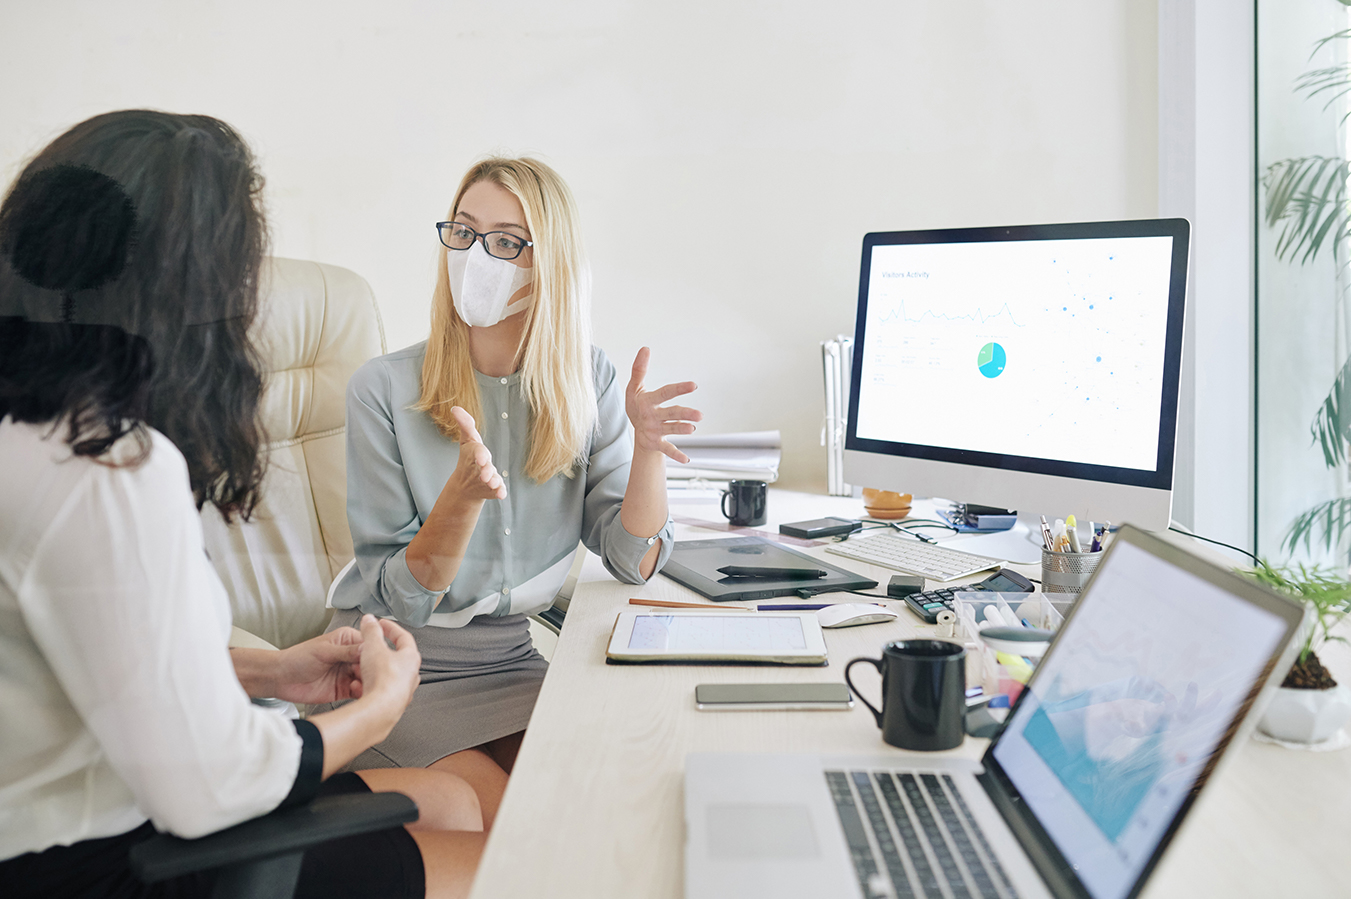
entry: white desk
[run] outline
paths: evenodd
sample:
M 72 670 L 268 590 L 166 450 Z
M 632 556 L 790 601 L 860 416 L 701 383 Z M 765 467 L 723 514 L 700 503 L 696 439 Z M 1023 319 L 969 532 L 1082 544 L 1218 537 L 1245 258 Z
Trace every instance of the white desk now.
M 856 655 L 876 656 L 886 641 L 934 632 L 907 611 L 894 623 L 828 631 L 829 668 L 670 666 L 607 666 L 603 658 L 613 622 L 632 596 L 699 602 L 701 598 L 660 575 L 643 587 L 618 584 L 593 556 L 585 564 L 471 897 L 585 897 L 589 899 L 676 899 L 683 896 L 683 766 L 690 751 L 769 751 L 872 752 L 906 754 L 883 743 L 871 714 L 861 704 L 850 712 L 778 712 L 700 713 L 693 706 L 694 686 L 703 682 L 842 681 L 844 664 Z M 1351 895 L 1351 864 L 1343 860 L 1347 822 L 1351 822 L 1351 750 L 1329 753 L 1294 752 L 1249 740 L 1231 751 L 1229 764 L 1208 787 L 1148 885 L 1144 897 L 1326 897 Z M 769 502 L 770 530 L 783 521 L 862 513 L 859 501 L 772 490 Z M 807 551 L 885 583 L 893 572 L 861 565 L 815 548 Z M 674 516 L 721 520 L 715 504 L 673 505 Z M 949 754 L 980 758 L 987 741 L 970 739 Z M 717 532 L 678 525 L 678 540 L 715 536 Z M 1329 661 L 1339 674 L 1351 671 L 1351 660 L 1339 656 Z M 864 665 L 854 671 L 868 679 L 872 669 Z

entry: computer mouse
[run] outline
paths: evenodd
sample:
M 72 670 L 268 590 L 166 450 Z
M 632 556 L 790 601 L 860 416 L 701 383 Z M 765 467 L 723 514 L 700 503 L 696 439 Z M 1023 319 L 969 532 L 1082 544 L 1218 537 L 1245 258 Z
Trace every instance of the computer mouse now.
M 898 617 L 896 613 L 878 605 L 858 603 L 834 604 L 817 610 L 816 615 L 822 628 L 836 628 L 863 625 L 893 620 Z

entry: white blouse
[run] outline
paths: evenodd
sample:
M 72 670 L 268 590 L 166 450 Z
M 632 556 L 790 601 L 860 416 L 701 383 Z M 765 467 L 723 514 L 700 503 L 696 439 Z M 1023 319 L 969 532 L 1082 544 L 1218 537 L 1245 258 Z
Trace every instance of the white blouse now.
M 288 719 L 250 703 L 234 672 L 227 646 L 231 620 L 227 595 L 208 559 L 183 457 L 167 438 L 153 431 L 150 457 L 138 467 L 116 467 L 73 455 L 52 425 L 17 424 L 0 420 L 0 859 L 132 830 L 148 818 L 162 831 L 193 838 L 269 812 L 286 797 L 297 777 L 302 741 Z M 136 448 L 130 438 L 118 442 L 109 458 L 131 458 Z

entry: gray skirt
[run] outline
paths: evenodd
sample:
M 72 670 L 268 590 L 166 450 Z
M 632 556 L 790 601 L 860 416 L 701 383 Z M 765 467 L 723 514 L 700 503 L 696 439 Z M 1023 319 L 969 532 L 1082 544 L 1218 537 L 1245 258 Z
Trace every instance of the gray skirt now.
M 347 770 L 394 767 L 424 767 L 448 755 L 526 729 L 548 664 L 535 649 L 528 632 L 528 620 L 523 614 L 497 618 L 479 616 L 461 628 L 424 627 L 410 628 L 422 657 L 421 681 L 407 710 L 386 740 L 367 750 L 347 765 Z M 358 626 L 361 613 L 357 610 L 336 610 L 328 630 L 343 626 Z

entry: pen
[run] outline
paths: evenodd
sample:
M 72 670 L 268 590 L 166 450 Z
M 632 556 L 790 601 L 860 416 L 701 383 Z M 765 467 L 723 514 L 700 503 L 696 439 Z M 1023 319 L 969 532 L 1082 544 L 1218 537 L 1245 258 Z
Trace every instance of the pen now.
M 825 577 L 827 572 L 820 569 L 786 568 L 747 566 L 732 566 L 728 565 L 717 569 L 717 571 L 729 577 L 740 577 L 764 579 L 781 579 L 785 580 L 816 579 Z
M 757 611 L 815 611 L 833 606 L 837 603 L 824 603 L 822 604 L 760 604 L 755 607 Z M 858 605 L 876 605 L 880 608 L 885 608 L 878 603 L 862 603 Z
M 1074 553 L 1078 553 L 1082 552 L 1082 548 L 1077 531 L 1077 524 L 1075 516 L 1071 514 L 1066 519 L 1066 529 L 1071 549 Z
M 649 606 L 665 608 L 680 608 L 723 611 L 749 611 L 748 607 L 738 606 L 721 606 L 708 603 L 690 603 L 637 598 L 631 598 L 628 604 L 642 606 Z
M 1042 534 L 1045 548 L 1049 551 L 1054 551 L 1053 540 L 1050 527 L 1045 516 L 1043 514 L 1040 518 Z

